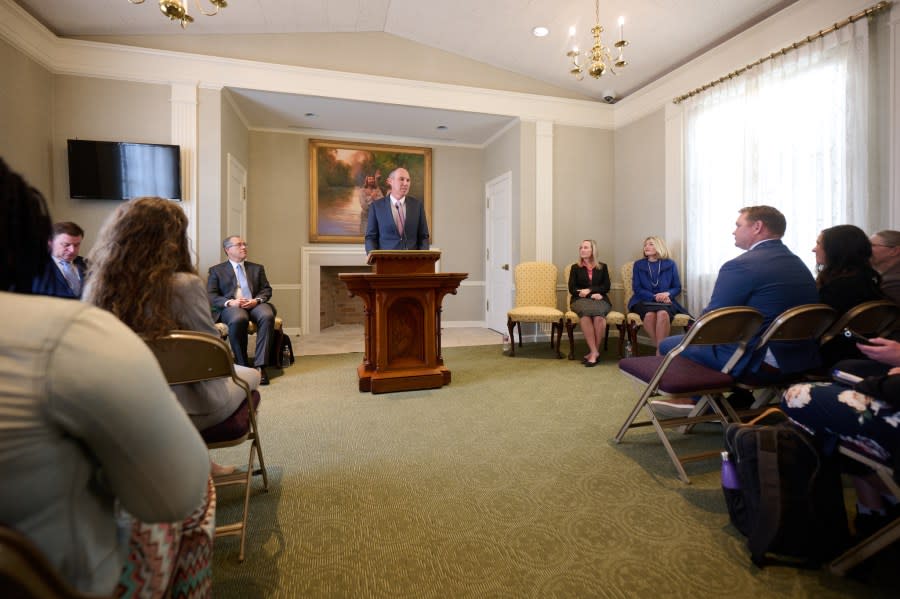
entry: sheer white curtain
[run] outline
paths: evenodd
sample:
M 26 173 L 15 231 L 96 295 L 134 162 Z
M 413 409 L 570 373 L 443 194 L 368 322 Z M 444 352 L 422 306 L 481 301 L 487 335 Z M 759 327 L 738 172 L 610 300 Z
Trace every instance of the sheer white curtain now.
M 868 22 L 864 19 L 756 67 L 685 102 L 685 138 L 686 274 L 690 312 L 698 315 L 709 299 L 720 265 L 739 253 L 731 237 L 739 207 L 764 204 L 775 206 L 785 214 L 788 224 L 784 242 L 813 268 L 815 260 L 811 251 L 820 229 L 847 222 L 872 231 L 869 213 L 869 61 Z

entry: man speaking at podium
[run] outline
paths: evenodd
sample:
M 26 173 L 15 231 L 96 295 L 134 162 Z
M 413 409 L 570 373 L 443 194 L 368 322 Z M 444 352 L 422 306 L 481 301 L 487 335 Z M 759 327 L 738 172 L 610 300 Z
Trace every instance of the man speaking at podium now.
M 367 254 L 374 250 L 428 250 L 430 237 L 423 204 L 420 200 L 407 196 L 410 186 L 410 174 L 405 168 L 398 168 L 391 172 L 387 179 L 390 185 L 390 194 L 372 203 L 369 211 L 365 237 L 365 248 Z

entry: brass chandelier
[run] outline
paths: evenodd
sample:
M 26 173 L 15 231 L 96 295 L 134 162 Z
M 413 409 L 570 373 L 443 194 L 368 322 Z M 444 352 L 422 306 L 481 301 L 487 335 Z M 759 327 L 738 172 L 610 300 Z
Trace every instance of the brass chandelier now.
M 614 43 L 614 48 L 618 49 L 618 56 L 613 60 L 611 50 L 603 44 L 601 36 L 605 28 L 600 24 L 599 5 L 599 0 L 595 0 L 595 23 L 591 30 L 593 41 L 590 50 L 580 51 L 576 44 L 565 54 L 572 60 L 570 72 L 579 81 L 584 79 L 585 68 L 591 77 L 598 79 L 608 70 L 611 74 L 616 74 L 615 68 L 624 68 L 627 64 L 624 55 L 624 48 L 630 43 L 624 39 L 624 17 L 620 17 L 618 22 L 619 28 L 619 40 Z M 574 26 L 569 29 L 570 37 L 574 38 L 575 30 Z M 583 56 L 589 63 L 584 65 L 579 60 Z
M 180 22 L 182 28 L 186 28 L 187 24 L 192 23 L 195 19 L 189 14 L 186 4 L 188 0 L 159 0 L 160 12 L 171 20 Z M 215 8 L 210 12 L 206 12 L 201 4 L 200 0 L 195 0 L 195 4 L 198 11 L 207 16 L 212 16 L 217 14 L 219 9 L 227 7 L 227 0 L 206 0 Z M 133 4 L 142 4 L 146 0 L 128 0 Z

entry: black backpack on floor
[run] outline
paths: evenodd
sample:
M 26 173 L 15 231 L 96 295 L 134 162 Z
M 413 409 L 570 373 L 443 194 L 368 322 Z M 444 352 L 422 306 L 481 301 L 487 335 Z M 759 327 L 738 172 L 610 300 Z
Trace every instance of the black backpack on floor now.
M 838 457 L 825 457 L 809 434 L 784 420 L 775 424 L 728 424 L 725 430 L 725 444 L 737 473 L 740 489 L 723 489 L 731 521 L 747 538 L 753 563 L 760 567 L 773 561 L 803 567 L 817 567 L 841 553 L 848 546 L 849 536 Z

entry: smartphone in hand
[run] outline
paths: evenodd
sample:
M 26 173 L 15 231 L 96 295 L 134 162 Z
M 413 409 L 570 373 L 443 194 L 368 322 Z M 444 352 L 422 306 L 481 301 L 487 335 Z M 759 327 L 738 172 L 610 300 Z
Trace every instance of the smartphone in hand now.
M 854 342 L 862 344 L 870 345 L 871 343 L 868 338 L 867 338 L 848 328 L 844 328 L 842 331 L 843 336 L 854 341 Z
M 857 376 L 845 371 L 834 369 L 832 372 L 832 377 L 836 382 L 851 386 L 855 385 L 863 380 L 861 377 Z

